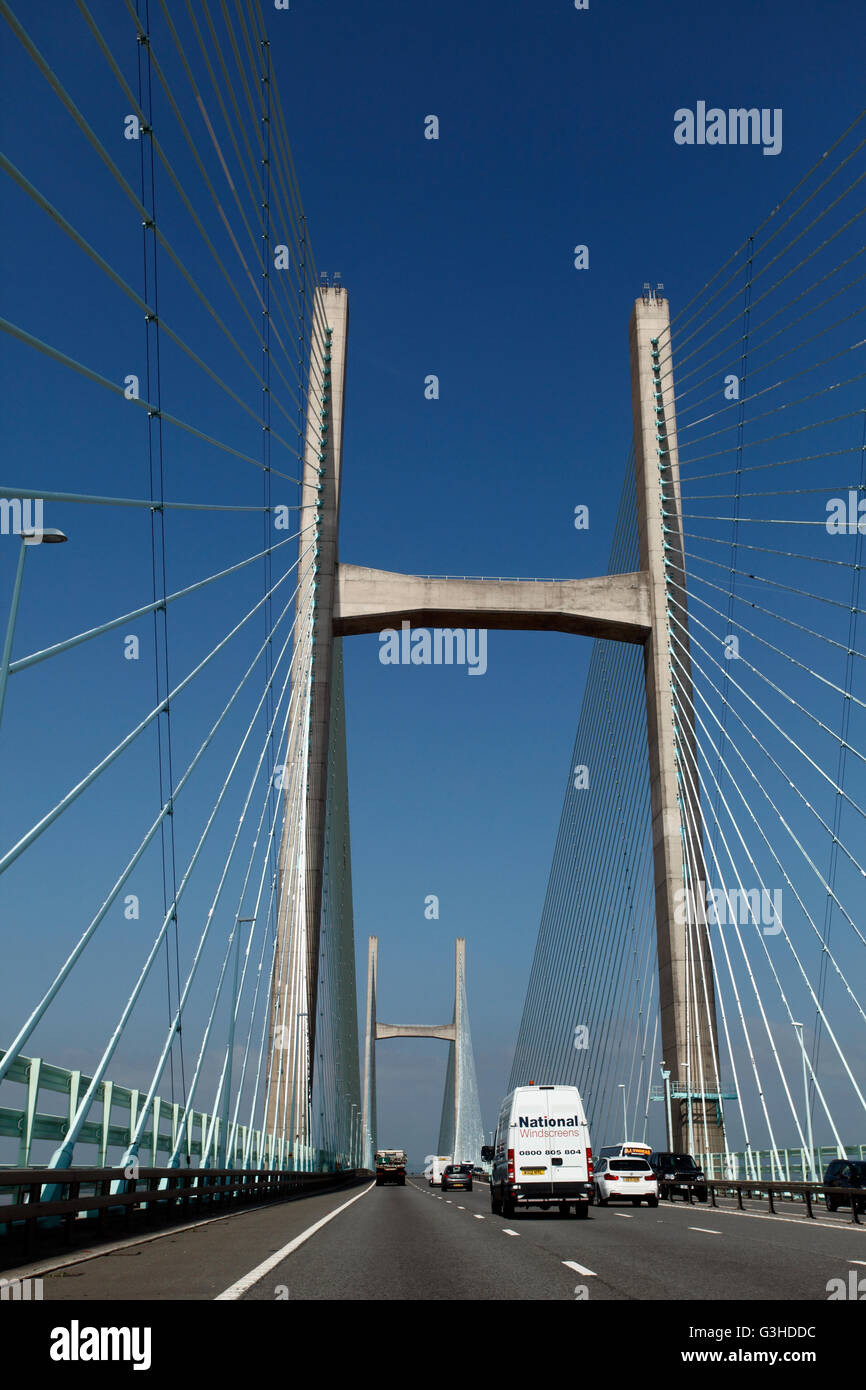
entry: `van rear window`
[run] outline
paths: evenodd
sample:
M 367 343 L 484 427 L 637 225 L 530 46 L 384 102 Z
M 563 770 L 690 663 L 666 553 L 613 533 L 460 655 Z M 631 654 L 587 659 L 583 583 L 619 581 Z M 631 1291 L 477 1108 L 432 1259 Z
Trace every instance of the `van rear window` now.
M 615 1159 L 610 1161 L 609 1166 L 611 1171 L 621 1172 L 625 1171 L 632 1172 L 653 1172 L 648 1162 L 639 1158 L 631 1159 Z

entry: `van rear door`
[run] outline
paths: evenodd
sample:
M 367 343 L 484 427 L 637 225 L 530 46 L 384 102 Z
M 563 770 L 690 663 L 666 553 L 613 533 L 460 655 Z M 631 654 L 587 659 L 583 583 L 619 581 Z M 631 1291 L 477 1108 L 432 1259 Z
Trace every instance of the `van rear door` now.
M 514 1175 L 516 1184 L 541 1187 L 563 1183 L 584 1183 L 588 1181 L 587 1149 L 588 1145 L 588 1131 L 578 1091 L 572 1087 L 533 1087 L 529 1094 L 525 1091 L 520 1095 L 511 1133 L 514 1152 Z

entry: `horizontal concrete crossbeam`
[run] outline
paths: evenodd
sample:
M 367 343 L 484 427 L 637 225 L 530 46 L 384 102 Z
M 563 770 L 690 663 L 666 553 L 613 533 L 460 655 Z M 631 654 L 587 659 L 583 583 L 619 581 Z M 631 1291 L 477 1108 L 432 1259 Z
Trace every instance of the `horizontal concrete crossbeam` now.
M 651 629 L 648 581 L 643 572 L 570 580 L 526 580 L 438 578 L 411 575 L 340 563 L 333 623 L 335 636 L 368 633 L 398 627 L 406 620 L 414 627 L 558 631 L 643 644 Z
M 456 1025 L 393 1025 L 376 1022 L 376 1041 L 398 1037 L 429 1037 L 445 1040 L 456 1041 Z

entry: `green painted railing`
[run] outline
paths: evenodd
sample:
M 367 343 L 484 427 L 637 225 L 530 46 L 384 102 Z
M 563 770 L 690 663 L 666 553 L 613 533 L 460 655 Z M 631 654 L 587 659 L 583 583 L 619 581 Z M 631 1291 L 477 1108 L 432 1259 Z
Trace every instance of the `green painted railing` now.
M 0 1138 L 17 1138 L 18 1146 L 14 1167 L 28 1167 L 33 1161 L 33 1146 L 39 1141 L 49 1141 L 57 1147 L 65 1137 L 80 1100 L 92 1080 L 86 1074 L 51 1065 L 42 1059 L 17 1057 L 3 1082 L 3 1098 L 11 1099 L 8 1088 L 16 1084 L 25 1088 L 22 1104 L 0 1106 Z M 242 1125 L 229 1125 L 228 1166 L 303 1171 L 325 1171 L 348 1167 L 348 1156 L 329 1154 L 304 1144 L 293 1154 L 287 1139 Z M 76 1146 L 92 1150 L 85 1157 L 96 1166 L 111 1166 L 110 1151 L 125 1152 L 141 1113 L 145 1094 L 105 1079 L 97 1093 L 102 1116 L 85 1123 Z M 150 1107 L 149 1125 L 141 1139 L 141 1166 L 158 1167 L 160 1155 L 170 1155 L 185 1115 L 184 1106 L 155 1097 Z M 202 1111 L 192 1110 L 187 1157 L 190 1166 L 213 1166 L 220 1151 L 220 1119 Z M 40 1110 L 39 1104 L 42 1093 L 58 1093 L 66 1098 L 62 1113 Z M 0 1048 L 0 1060 L 6 1055 Z
M 801 1148 L 778 1149 L 778 1164 L 772 1150 L 755 1150 L 726 1154 L 696 1154 L 696 1158 L 708 1178 L 719 1180 L 727 1178 L 744 1180 L 797 1182 L 814 1180 L 820 1182 L 829 1163 L 838 1158 L 866 1159 L 866 1144 L 839 1146 L 834 1145 L 817 1147 L 812 1151 L 814 1174 L 810 1170 L 808 1150 Z

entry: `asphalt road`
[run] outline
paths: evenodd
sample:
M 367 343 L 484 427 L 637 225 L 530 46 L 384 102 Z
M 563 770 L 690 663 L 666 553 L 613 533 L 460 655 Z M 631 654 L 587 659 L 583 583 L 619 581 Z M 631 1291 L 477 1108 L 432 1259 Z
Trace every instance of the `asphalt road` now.
M 249 1301 L 298 1300 L 528 1300 L 827 1301 L 829 1279 L 866 1276 L 866 1226 L 817 1222 L 665 1202 L 656 1209 L 626 1205 L 591 1208 L 588 1221 L 560 1217 L 557 1211 L 519 1213 L 509 1221 L 491 1214 L 488 1187 L 443 1194 L 418 1177 L 401 1187 L 362 1186 L 238 1214 L 152 1239 L 127 1243 L 107 1253 L 50 1270 L 36 1266 L 16 1273 L 42 1275 L 45 1301 L 244 1299 Z

